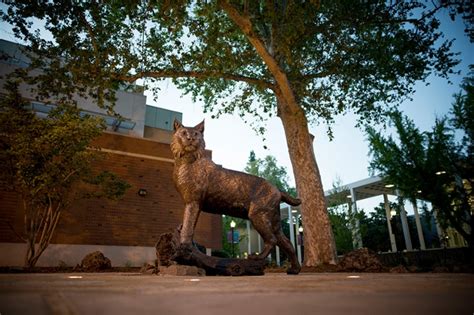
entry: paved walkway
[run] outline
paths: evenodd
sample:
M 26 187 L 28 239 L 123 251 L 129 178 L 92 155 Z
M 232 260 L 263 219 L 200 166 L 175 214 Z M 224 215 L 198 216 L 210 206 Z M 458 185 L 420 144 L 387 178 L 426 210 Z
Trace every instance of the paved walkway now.
M 474 315 L 474 274 L 369 274 L 351 273 L 301 274 L 295 277 L 284 274 L 269 274 L 258 277 L 182 277 L 147 275 L 128 273 L 72 273 L 70 274 L 0 274 L 0 315 L 19 314 L 187 314 L 193 315 L 206 314 L 241 314 L 245 315 L 260 314 L 450 314 Z

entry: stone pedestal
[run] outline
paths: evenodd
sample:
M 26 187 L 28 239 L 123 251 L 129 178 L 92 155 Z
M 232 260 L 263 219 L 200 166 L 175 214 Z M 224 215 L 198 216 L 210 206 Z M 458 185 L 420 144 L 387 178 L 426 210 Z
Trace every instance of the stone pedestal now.
M 180 265 L 176 264 L 177 265 L 171 265 L 167 267 L 165 266 L 160 266 L 159 269 L 159 274 L 161 275 L 182 276 L 205 276 L 206 274 L 205 270 L 202 269 L 195 266 Z

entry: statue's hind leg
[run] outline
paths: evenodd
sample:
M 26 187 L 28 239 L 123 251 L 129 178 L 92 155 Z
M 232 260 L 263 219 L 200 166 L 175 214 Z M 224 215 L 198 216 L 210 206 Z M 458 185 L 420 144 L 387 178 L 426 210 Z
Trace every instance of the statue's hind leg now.
M 291 265 L 287 270 L 287 274 L 297 274 L 299 273 L 301 269 L 295 250 L 293 246 L 286 236 L 284 234 L 280 227 L 280 231 L 276 234 L 277 240 L 277 244 L 287 255 L 290 261 Z
M 264 208 L 260 208 L 255 205 L 251 205 L 249 213 L 249 218 L 252 223 L 255 230 L 259 233 L 262 238 L 264 242 L 264 248 L 262 252 L 257 255 L 249 255 L 249 259 L 265 259 L 269 255 L 271 251 L 277 243 L 277 239 L 273 230 L 273 209 Z

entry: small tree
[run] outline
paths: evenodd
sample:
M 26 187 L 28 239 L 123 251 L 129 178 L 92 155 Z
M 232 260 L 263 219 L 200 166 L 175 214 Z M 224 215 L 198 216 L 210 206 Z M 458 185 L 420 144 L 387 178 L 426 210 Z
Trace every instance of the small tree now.
M 100 186 L 101 193 L 88 195 L 104 195 L 110 198 L 119 198 L 129 186 L 110 172 L 104 172 L 94 176 L 91 167 L 91 162 L 99 158 L 98 150 L 91 147 L 91 141 L 102 133 L 104 125 L 101 119 L 88 116 L 81 116 L 77 108 L 61 100 L 44 120 L 28 109 L 28 103 L 24 101 L 18 91 L 18 83 L 8 82 L 5 87 L 10 92 L 0 103 L 0 178 L 3 184 L 21 195 L 24 214 L 24 234 L 22 238 L 27 244 L 25 267 L 33 268 L 38 260 L 49 244 L 63 211 L 67 210 L 72 200 L 86 196 L 73 187 L 80 182 Z
M 329 214 L 329 218 L 331 222 L 331 226 L 333 231 L 338 255 L 342 255 L 347 253 L 353 250 L 353 243 L 352 232 L 350 226 L 350 219 L 348 213 L 344 211 L 341 211 L 341 207 L 329 207 L 328 210 Z
M 382 203 L 375 207 L 373 212 L 370 212 L 368 217 L 365 213 L 361 212 L 362 215 L 360 220 L 362 239 L 364 246 L 368 248 L 377 252 L 382 251 L 388 251 L 390 248 L 390 240 L 388 232 L 387 222 L 384 204 Z M 393 209 L 397 206 L 394 202 L 390 204 L 391 209 Z
M 391 136 L 386 137 L 372 128 L 367 129 L 368 138 L 372 157 L 371 170 L 383 173 L 389 181 L 393 182 L 406 198 L 429 200 L 437 211 L 437 218 L 443 227 L 452 226 L 463 236 L 472 249 L 474 245 L 474 220 L 473 215 L 474 203 L 473 185 L 474 163 L 473 153 L 474 127 L 474 89 L 472 77 L 465 80 L 462 86 L 464 92 L 455 95 L 455 100 L 450 116 L 437 119 L 432 131 L 423 133 L 415 126 L 413 122 L 398 112 L 392 114 L 391 119 L 398 136 L 398 141 Z M 463 133 L 462 141 L 456 143 L 455 130 Z
M 354 240 L 357 236 L 356 223 L 358 216 L 351 210 L 351 206 L 348 202 L 347 193 L 346 195 L 347 188 L 342 184 L 342 180 L 338 177 L 333 181 L 330 197 L 327 201 L 328 210 L 335 241 L 338 255 L 341 255 L 349 252 L 354 249 Z

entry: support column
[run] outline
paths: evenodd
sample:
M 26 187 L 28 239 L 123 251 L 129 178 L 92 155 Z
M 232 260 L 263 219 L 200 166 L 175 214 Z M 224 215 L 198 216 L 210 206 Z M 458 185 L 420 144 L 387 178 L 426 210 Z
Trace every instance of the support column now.
M 290 236 L 290 240 L 295 249 L 296 248 L 295 243 L 294 225 L 292 211 L 291 207 L 288 207 L 288 214 L 289 224 Z
M 406 249 L 410 251 L 413 249 L 410 235 L 408 223 L 407 218 L 407 213 L 404 206 L 404 201 L 399 197 L 400 212 L 400 216 L 404 237 L 406 248 Z M 399 196 L 399 194 L 397 191 L 397 196 Z
M 278 246 L 275 246 L 276 256 L 276 265 L 279 266 L 281 265 L 280 260 L 280 250 Z
M 415 219 L 417 230 L 420 246 L 421 251 L 426 249 L 424 237 L 422 227 L 417 205 L 417 201 L 416 199 L 412 201 L 414 212 Z
M 433 210 L 436 228 L 440 244 L 441 247 L 443 248 L 447 247 L 447 244 L 445 238 L 445 232 L 441 227 L 439 223 L 438 217 L 438 213 L 437 209 L 433 207 Z
M 352 209 L 350 216 L 351 228 L 352 232 L 353 244 L 354 249 L 362 248 L 363 247 L 361 234 L 360 233 L 360 223 L 356 216 L 357 214 L 357 210 L 356 197 L 355 192 L 353 188 L 350 189 L 352 203 L 351 204 L 351 211 Z
M 394 235 L 392 231 L 391 220 L 391 211 L 389 203 L 387 194 L 383 194 L 385 211 L 386 213 L 387 224 L 390 241 L 391 247 L 391 251 L 393 252 L 397 252 L 396 240 Z
M 296 241 L 297 247 L 297 257 L 300 264 L 302 264 L 302 259 L 301 244 L 298 242 L 299 238 L 299 221 L 297 217 L 295 227 L 296 234 L 296 238 L 297 242 Z
M 247 233 L 247 251 L 248 255 L 250 255 L 252 254 L 251 237 L 251 231 L 250 222 L 248 219 L 246 223 Z

